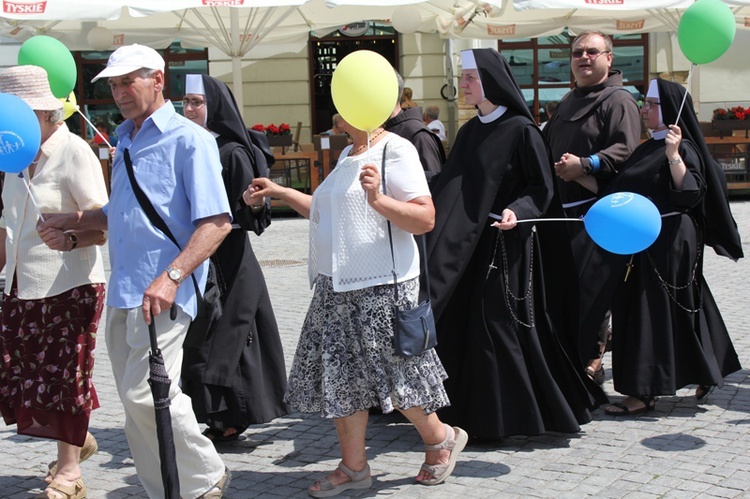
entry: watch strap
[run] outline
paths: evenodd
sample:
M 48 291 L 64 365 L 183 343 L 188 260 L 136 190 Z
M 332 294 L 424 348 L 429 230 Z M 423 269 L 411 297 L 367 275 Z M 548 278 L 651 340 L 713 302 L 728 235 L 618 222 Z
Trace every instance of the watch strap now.
M 71 251 L 76 248 L 78 243 L 78 239 L 76 234 L 72 232 L 68 232 L 67 234 L 69 239 L 71 243 L 71 247 L 69 251 Z
M 177 284 L 180 285 L 184 280 L 185 279 L 181 270 L 175 267 L 170 266 L 165 269 L 165 270 L 169 278 Z M 173 272 L 178 272 L 176 273 L 180 275 L 179 276 L 176 280 L 172 275 Z

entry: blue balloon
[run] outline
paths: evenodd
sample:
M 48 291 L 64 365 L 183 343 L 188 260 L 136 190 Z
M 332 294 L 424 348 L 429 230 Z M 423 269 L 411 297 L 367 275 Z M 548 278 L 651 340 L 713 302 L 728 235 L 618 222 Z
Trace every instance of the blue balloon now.
M 32 163 L 39 151 L 41 140 L 41 129 L 36 115 L 29 105 L 21 99 L 11 94 L 0 93 L 0 145 L 0 171 L 8 173 L 17 173 L 22 171 Z
M 647 198 L 639 194 L 628 192 L 619 192 L 604 197 L 596 202 L 585 215 L 584 220 L 585 229 L 594 242 L 604 249 L 613 253 L 626 255 L 637 253 L 646 249 L 655 241 L 661 230 L 661 216 L 655 205 Z

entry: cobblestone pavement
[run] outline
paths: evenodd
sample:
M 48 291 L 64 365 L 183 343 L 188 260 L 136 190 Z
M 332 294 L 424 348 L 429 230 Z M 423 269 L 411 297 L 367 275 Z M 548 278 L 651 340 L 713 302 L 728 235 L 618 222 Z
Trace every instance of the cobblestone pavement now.
M 368 432 L 368 454 L 375 481 L 371 490 L 353 492 L 354 497 L 455 498 L 578 497 L 633 498 L 750 497 L 750 335 L 745 316 L 750 290 L 746 283 L 750 270 L 748 258 L 736 263 L 707 252 L 705 274 L 719 304 L 745 368 L 727 378 L 727 386 L 712 392 L 704 403 L 698 404 L 693 396 L 694 386 L 679 391 L 675 396 L 658 398 L 655 412 L 639 418 L 613 419 L 597 409 L 592 422 L 582 427 L 581 433 L 508 438 L 494 444 L 468 445 L 448 483 L 435 487 L 416 486 L 414 478 L 422 461 L 422 445 L 415 429 L 393 416 L 372 416 Z M 337 466 L 339 451 L 332 423 L 314 415 L 293 414 L 264 425 L 251 426 L 239 441 L 219 448 L 233 475 L 229 498 L 271 497 L 307 497 L 306 489 L 316 478 Z M 301 219 L 277 219 L 262 237 L 251 238 L 264 269 L 282 335 L 289 369 L 300 329 L 311 295 L 306 276 L 307 222 Z M 103 333 L 99 339 L 95 382 L 102 406 L 92 414 L 91 431 L 99 441 L 99 452 L 82 465 L 90 499 L 143 497 L 144 493 L 138 481 L 122 428 L 124 418 L 111 376 Z M 52 442 L 16 435 L 14 427 L 0 426 L 2 476 L 0 480 L 0 497 L 27 498 L 41 491 L 46 464 L 55 457 Z M 750 201 L 734 201 L 732 207 L 742 233 L 745 252 L 750 254 Z M 615 401 L 622 398 L 614 392 L 608 368 L 605 388 Z

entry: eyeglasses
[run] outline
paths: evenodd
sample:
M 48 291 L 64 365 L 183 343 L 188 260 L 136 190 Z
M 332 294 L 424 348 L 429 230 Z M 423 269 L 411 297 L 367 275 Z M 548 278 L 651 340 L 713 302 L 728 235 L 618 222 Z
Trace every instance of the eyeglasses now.
M 579 59 L 584 56 L 584 52 L 591 60 L 596 59 L 599 55 L 612 52 L 608 50 L 602 51 L 597 50 L 599 49 L 587 49 L 585 50 L 574 50 L 570 53 L 573 59 Z
M 643 105 L 642 103 L 642 108 L 647 111 L 656 106 L 657 106 L 661 105 L 659 101 L 654 101 L 644 100 Z
M 205 100 L 195 99 L 190 99 L 186 98 L 182 100 L 183 105 L 186 109 L 190 105 L 193 109 L 197 109 L 205 105 Z

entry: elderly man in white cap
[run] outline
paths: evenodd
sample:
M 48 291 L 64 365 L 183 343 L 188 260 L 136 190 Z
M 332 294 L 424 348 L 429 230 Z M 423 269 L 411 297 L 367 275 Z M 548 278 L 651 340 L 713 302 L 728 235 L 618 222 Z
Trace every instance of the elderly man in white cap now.
M 136 44 L 122 47 L 112 53 L 105 69 L 92 80 L 107 78 L 113 97 L 125 120 L 117 129 L 119 140 L 114 159 L 110 202 L 102 209 L 50 217 L 42 227 L 75 228 L 108 228 L 110 236 L 111 277 L 109 282 L 106 340 L 117 388 L 126 412 L 125 430 L 139 478 L 150 498 L 163 497 L 163 492 L 153 403 L 147 379 L 149 371 L 149 343 L 148 324 L 155 321 L 158 341 L 172 385 L 170 391 L 171 411 L 181 496 L 186 498 L 222 497 L 230 476 L 211 441 L 201 434 L 188 397 L 182 393 L 176 381 L 181 377 L 182 348 L 191 320 L 196 316 L 196 296 L 191 272 L 202 290 L 205 286 L 208 259 L 231 229 L 230 210 L 222 180 L 218 149 L 212 135 L 175 112 L 172 102 L 164 100 L 162 92 L 165 85 L 164 60 L 155 50 Z M 180 248 L 153 225 L 135 195 L 131 180 L 137 184 L 176 238 Z

